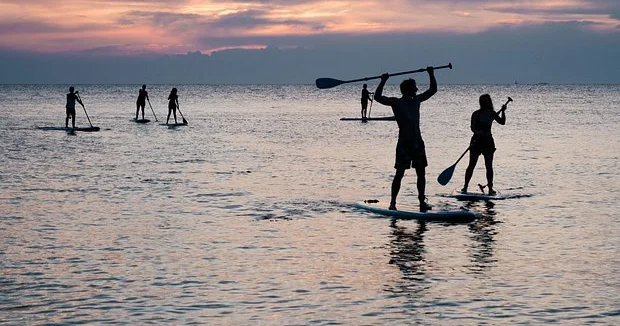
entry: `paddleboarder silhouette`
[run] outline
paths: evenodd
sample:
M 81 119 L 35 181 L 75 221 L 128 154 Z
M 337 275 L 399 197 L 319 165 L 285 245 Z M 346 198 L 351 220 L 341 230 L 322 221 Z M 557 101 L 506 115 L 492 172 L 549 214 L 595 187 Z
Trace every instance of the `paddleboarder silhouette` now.
M 72 127 L 75 128 L 75 121 L 76 115 L 75 104 L 76 100 L 80 105 L 83 105 L 82 102 L 78 96 L 76 91 L 74 91 L 74 87 L 72 85 L 69 89 L 69 93 L 66 94 L 66 114 L 65 127 L 68 128 L 68 122 L 70 118 L 72 121 Z
M 471 129 L 473 133 L 470 143 L 470 152 L 469 163 L 465 173 L 465 181 L 461 192 L 465 193 L 468 189 L 469 183 L 473 175 L 474 170 L 480 155 L 483 155 L 485 163 L 488 192 L 489 195 L 495 195 L 496 191 L 493 188 L 493 180 L 494 176 L 493 167 L 493 163 L 494 153 L 496 149 L 494 139 L 491 132 L 492 122 L 495 121 L 504 126 L 506 122 L 505 111 L 507 106 L 504 104 L 499 112 L 495 112 L 490 94 L 484 94 L 479 97 L 479 102 L 480 108 L 472 113 L 471 120 Z
M 372 102 L 374 100 L 371 98 L 371 94 L 375 94 L 370 92 L 369 92 L 367 88 L 367 84 L 363 84 L 363 88 L 361 94 L 361 110 L 362 122 L 366 122 L 368 117 L 367 115 L 368 101 Z
M 385 84 L 390 75 L 386 73 L 381 76 L 381 81 L 377 87 L 374 99 L 379 103 L 391 107 L 398 125 L 399 131 L 398 140 L 396 148 L 396 158 L 394 167 L 396 171 L 391 188 L 391 200 L 389 209 L 396 210 L 396 201 L 401 185 L 402 179 L 406 170 L 412 167 L 415 169 L 417 177 L 417 186 L 420 211 L 424 212 L 432 208 L 426 201 L 425 190 L 426 181 L 425 176 L 425 167 L 428 165 L 426 156 L 424 143 L 421 135 L 420 126 L 420 104 L 427 100 L 437 92 L 437 83 L 434 74 L 434 67 L 427 67 L 426 70 L 429 76 L 430 82 L 430 88 L 420 95 L 416 95 L 418 90 L 415 80 L 411 79 L 404 80 L 400 85 L 402 96 L 399 98 L 383 96 L 382 92 Z
M 138 115 L 141 108 L 142 114 L 142 118 L 144 121 L 144 111 L 146 103 L 146 100 L 149 100 L 148 93 L 146 90 L 146 85 L 142 85 L 142 87 L 139 91 L 139 93 L 136 104 L 137 107 L 136 112 L 135 120 L 138 120 Z
M 178 105 L 178 100 L 177 89 L 173 88 L 170 93 L 168 97 L 169 102 L 168 105 L 168 113 L 166 123 L 167 125 L 171 114 L 172 113 L 174 117 L 175 124 L 177 124 L 177 119 L 176 112 Z

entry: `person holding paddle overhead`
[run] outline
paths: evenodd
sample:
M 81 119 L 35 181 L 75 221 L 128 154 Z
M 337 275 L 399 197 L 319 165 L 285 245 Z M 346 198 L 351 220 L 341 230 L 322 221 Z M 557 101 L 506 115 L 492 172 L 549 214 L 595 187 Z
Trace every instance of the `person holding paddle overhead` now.
M 149 100 L 148 93 L 146 90 L 146 85 L 142 85 L 142 87 L 139 91 L 138 99 L 137 100 L 136 104 L 137 108 L 136 113 L 135 120 L 138 120 L 138 115 L 141 108 L 142 111 L 142 118 L 144 121 L 144 111 L 146 104 L 146 100 Z
M 482 154 L 484 158 L 486 171 L 486 176 L 489 195 L 495 195 L 496 191 L 493 188 L 493 163 L 494 153 L 496 149 L 493 137 L 491 131 L 492 122 L 495 121 L 504 126 L 506 122 L 505 111 L 507 107 L 505 103 L 499 112 L 495 112 L 490 94 L 484 94 L 479 97 L 480 109 L 473 112 L 471 118 L 471 129 L 473 133 L 470 143 L 470 153 L 469 164 L 466 170 L 465 177 L 465 182 L 461 192 L 466 193 L 476 165 L 479 157 Z
M 76 100 L 80 105 L 84 105 L 77 94 L 77 91 L 74 92 L 74 88 L 72 85 L 69 89 L 69 93 L 67 94 L 66 95 L 66 118 L 65 127 L 68 128 L 68 122 L 70 118 L 72 121 L 72 128 L 75 128 L 75 121 L 76 115 L 75 104 Z
M 367 88 L 367 84 L 363 84 L 363 87 L 361 95 L 361 111 L 362 121 L 366 121 L 367 117 L 367 112 L 368 102 L 370 101 L 372 102 L 373 100 L 370 95 L 375 93 L 368 92 Z
M 437 92 L 437 83 L 434 74 L 434 67 L 427 67 L 426 70 L 429 76 L 430 82 L 430 88 L 420 95 L 416 95 L 418 90 L 415 80 L 411 79 L 404 80 L 400 85 L 402 96 L 399 98 L 383 96 L 382 92 L 385 84 L 390 75 L 386 73 L 381 76 L 381 81 L 377 87 L 374 98 L 377 102 L 392 108 L 399 130 L 396 152 L 395 167 L 396 171 L 391 188 L 391 201 L 389 207 L 390 210 L 396 210 L 396 201 L 401 185 L 402 179 L 406 170 L 412 167 L 416 170 L 418 196 L 421 213 L 431 209 L 431 206 L 426 202 L 425 189 L 426 182 L 425 175 L 425 167 L 428 165 L 426 156 L 424 143 L 421 135 L 420 126 L 420 104 L 427 100 Z
M 170 117 L 171 112 L 172 113 L 174 117 L 175 124 L 177 124 L 177 119 L 176 112 L 178 105 L 178 100 L 177 89 L 175 88 L 174 87 L 168 97 L 169 102 L 168 105 L 168 113 L 166 123 L 167 125 Z

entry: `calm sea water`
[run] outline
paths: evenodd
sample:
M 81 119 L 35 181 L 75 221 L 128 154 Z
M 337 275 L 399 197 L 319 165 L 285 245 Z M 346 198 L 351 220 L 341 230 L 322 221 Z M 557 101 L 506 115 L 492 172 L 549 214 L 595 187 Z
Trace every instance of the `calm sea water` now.
M 397 131 L 395 122 L 343 122 L 338 118 L 359 116 L 360 85 L 346 85 L 322 91 L 311 85 L 264 86 L 155 85 L 148 88 L 158 122 L 140 126 L 131 122 L 139 85 L 77 85 L 93 125 L 103 128 L 100 132 L 71 135 L 61 131 L 39 131 L 35 126 L 63 126 L 65 95 L 69 85 L 0 85 L 0 104 L 4 116 L 0 121 L 0 323 L 9 325 L 74 324 L 339 325 L 470 324 L 620 324 L 620 85 L 440 85 L 438 94 L 422 105 L 422 130 L 429 160 L 427 193 L 430 203 L 440 208 L 468 207 L 481 217 L 470 224 L 422 223 L 384 218 L 352 208 L 354 201 L 371 198 L 388 200 Z M 469 142 L 469 118 L 481 93 L 490 93 L 497 108 L 510 96 L 506 126 L 495 125 L 496 152 L 496 186 L 500 193 L 532 196 L 492 202 L 461 202 L 441 196 L 461 188 L 466 161 L 460 162 L 450 183 L 443 188 L 434 179 L 457 159 Z M 165 119 L 167 94 L 173 86 L 179 88 L 180 108 L 190 125 L 173 129 L 158 124 Z M 406 173 L 399 202 L 416 203 L 415 173 Z M 484 183 L 484 164 L 479 164 L 471 184 Z M 371 116 L 390 115 L 389 108 L 373 104 Z M 84 111 L 78 108 L 78 125 L 88 126 Z M 387 95 L 398 95 L 394 84 L 386 89 Z M 147 105 L 146 116 L 155 120 Z

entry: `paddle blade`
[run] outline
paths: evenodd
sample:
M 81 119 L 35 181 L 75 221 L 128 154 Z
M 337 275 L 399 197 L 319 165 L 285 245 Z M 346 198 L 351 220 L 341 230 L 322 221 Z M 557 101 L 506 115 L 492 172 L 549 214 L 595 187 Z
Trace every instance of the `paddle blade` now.
M 453 164 L 453 165 L 446 169 L 439 175 L 437 179 L 438 183 L 444 186 L 449 183 L 450 180 L 454 172 L 456 164 Z
M 317 88 L 321 89 L 325 89 L 334 87 L 342 84 L 344 82 L 343 81 L 331 78 L 318 78 L 315 83 L 316 83 Z

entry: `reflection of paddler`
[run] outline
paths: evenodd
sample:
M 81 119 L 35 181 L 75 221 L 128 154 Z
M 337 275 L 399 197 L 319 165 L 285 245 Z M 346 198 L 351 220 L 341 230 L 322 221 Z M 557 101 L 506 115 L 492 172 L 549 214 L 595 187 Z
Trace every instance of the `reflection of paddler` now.
M 367 110 L 369 101 L 372 102 L 371 94 L 375 94 L 373 93 L 368 91 L 367 88 L 367 84 L 363 84 L 363 87 L 361 97 L 361 115 L 363 120 L 366 120 L 368 117 Z
M 66 96 L 66 118 L 65 127 L 68 128 L 68 122 L 70 118 L 72 121 L 72 127 L 75 128 L 75 121 L 76 115 L 75 104 L 76 100 L 80 105 L 83 105 L 77 94 L 77 92 L 74 92 L 74 88 L 72 85 L 69 89 L 69 93 Z
M 493 167 L 493 163 L 494 153 L 496 149 L 494 139 L 491 132 L 492 122 L 495 121 L 504 126 L 506 122 L 505 111 L 507 107 L 504 103 L 498 113 L 494 111 L 492 100 L 489 94 L 482 94 L 479 99 L 480 108 L 472 113 L 471 120 L 471 129 L 473 133 L 470 143 L 470 155 L 469 164 L 466 170 L 465 177 L 465 182 L 461 192 L 466 192 L 474 170 L 480 155 L 483 155 L 485 163 L 488 192 L 489 195 L 495 195 L 496 191 L 493 188 L 493 180 L 494 176 Z

